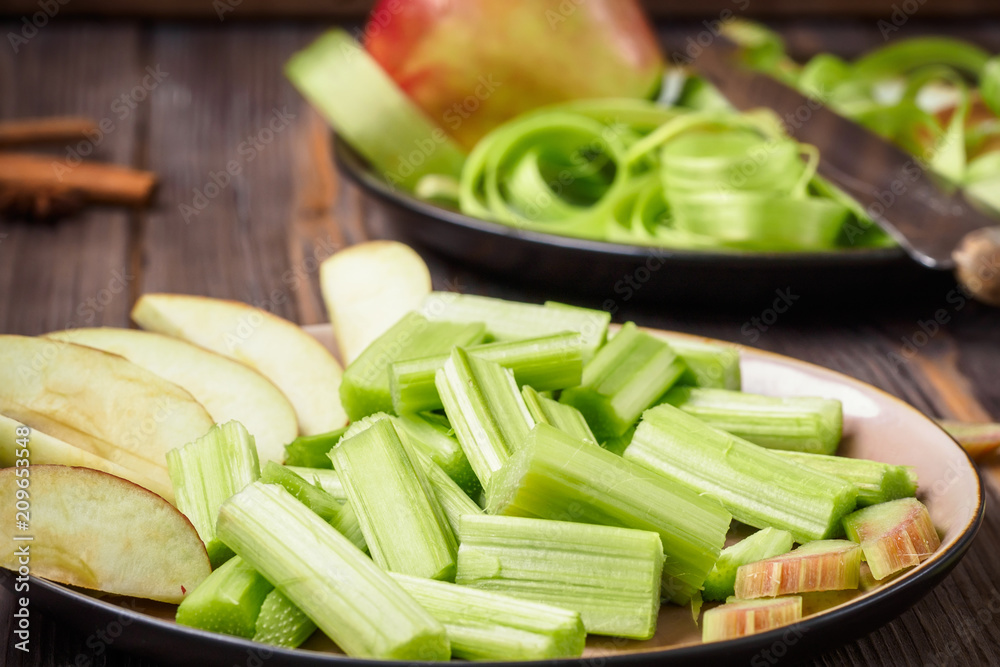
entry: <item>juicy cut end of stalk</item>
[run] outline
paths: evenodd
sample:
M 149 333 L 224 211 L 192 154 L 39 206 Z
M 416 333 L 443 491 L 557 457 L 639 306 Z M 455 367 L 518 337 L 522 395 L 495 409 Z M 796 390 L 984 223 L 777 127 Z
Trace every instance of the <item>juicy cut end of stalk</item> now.
M 543 337 L 482 344 L 465 348 L 470 355 L 496 363 L 512 371 L 519 386 L 530 385 L 539 390 L 556 390 L 578 385 L 581 381 L 583 340 L 578 332 L 564 332 Z M 443 407 L 435 385 L 435 372 L 444 366 L 449 356 L 444 355 L 394 362 L 389 370 L 394 408 L 398 414 L 435 410 Z
M 705 643 L 738 638 L 793 624 L 802 619 L 802 599 L 799 595 L 763 600 L 736 600 L 706 611 L 703 617 L 703 632 L 702 639 Z
M 473 515 L 461 518 L 459 562 L 456 583 L 532 600 L 578 612 L 588 633 L 646 639 L 654 634 L 660 604 L 663 549 L 659 535 L 653 532 L 616 527 L 517 517 Z
M 821 540 L 806 544 L 784 555 L 740 566 L 737 571 L 735 586 L 735 596 L 741 600 L 813 592 L 856 589 L 859 584 L 862 551 L 856 543 L 845 540 Z
M 341 442 L 330 454 L 335 468 L 340 475 L 351 506 L 357 514 L 365 540 L 373 559 L 386 570 L 430 578 L 451 579 L 454 575 L 457 544 L 443 509 L 417 457 L 400 437 L 391 419 L 380 419 L 371 423 L 367 428 Z
M 445 628 L 438 622 L 367 556 L 342 535 L 281 487 L 257 482 L 250 485 L 227 501 L 219 511 L 219 537 L 304 613 L 349 656 L 389 659 L 424 660 L 446 660 L 451 656 Z
M 844 526 L 849 538 L 859 543 L 874 579 L 882 580 L 894 573 L 916 565 L 930 557 L 940 547 L 940 539 L 926 507 L 916 498 L 905 498 L 865 508 L 845 517 Z
M 393 574 L 394 579 L 438 620 L 446 627 L 454 657 L 469 660 L 537 660 L 580 656 L 583 652 L 586 634 L 579 612 L 481 589 L 403 575 Z
M 687 368 L 677 382 L 682 385 L 726 389 L 738 391 L 741 389 L 741 373 L 739 352 L 734 346 L 713 344 L 690 339 L 682 336 L 668 334 L 659 336 L 668 342 L 673 350 L 684 362 Z
M 306 641 L 317 629 L 316 624 L 303 612 L 278 590 L 272 590 L 264 600 L 257 618 L 253 641 L 288 648 L 296 648 Z
M 178 608 L 175 619 L 178 624 L 229 635 L 250 638 L 254 636 L 258 616 L 265 599 L 274 587 L 251 566 L 238 557 L 233 557 L 218 568 L 185 598 Z
M 441 321 L 431 321 L 415 312 L 411 312 L 402 318 L 363 351 L 345 370 L 341 382 L 340 395 L 343 406 L 352 422 L 377 412 L 393 412 L 389 371 L 393 362 L 410 359 L 446 354 L 456 345 L 461 346 L 471 345 L 481 342 L 485 334 L 484 324 L 476 322 L 457 323 Z
M 560 402 L 576 407 L 584 416 L 596 436 L 602 440 L 620 436 L 638 420 L 643 411 L 655 403 L 679 378 L 686 368 L 667 343 L 640 330 L 631 322 L 626 324 L 595 356 L 584 368 L 581 386 L 567 389 L 561 393 Z
M 523 441 L 534 422 L 517 387 L 512 372 L 495 363 L 471 356 L 463 348 L 455 348 L 444 367 L 437 372 L 436 383 L 445 407 L 445 413 L 472 468 L 484 489 L 494 473 L 499 470 Z
M 210 428 L 205 435 L 193 442 L 168 452 L 167 463 L 171 481 L 174 489 L 177 508 L 190 520 L 205 543 L 213 567 L 217 567 L 233 556 L 233 552 L 216 535 L 216 519 L 219 508 L 227 499 L 260 477 L 259 461 L 253 437 L 239 422 L 233 421 Z
M 789 532 L 773 528 L 765 528 L 754 533 L 735 544 L 723 550 L 718 561 L 706 580 L 702 594 L 703 598 L 710 601 L 721 601 L 735 594 L 736 573 L 739 567 L 746 564 L 778 556 L 791 551 L 794 543 L 793 537 Z
M 597 443 L 597 440 L 582 414 L 576 408 L 564 404 L 542 395 L 532 386 L 525 385 L 522 389 L 522 396 L 529 411 L 536 423 L 545 423 L 553 426 L 576 438 L 589 442 Z
M 840 442 L 842 433 L 842 407 L 840 401 L 830 399 L 806 397 L 773 397 L 714 388 L 673 387 L 664 397 L 663 402 L 669 403 L 717 428 L 769 449 L 799 451 L 820 454 L 833 454 Z
M 346 426 L 331 432 L 310 436 L 300 436 L 285 446 L 285 454 L 284 465 L 309 468 L 321 468 L 332 469 L 332 464 L 327 455 L 342 437 L 347 429 Z
M 596 445 L 573 437 L 547 424 L 536 424 L 521 449 L 492 480 L 486 491 L 487 513 L 625 527 L 656 532 L 660 535 L 666 557 L 662 585 L 664 597 L 685 605 L 699 589 L 718 558 L 732 519 L 731 515 L 714 499 L 667 480 Z
M 840 519 L 855 508 L 857 491 L 851 484 L 841 479 L 793 462 L 772 451 L 710 426 L 674 406 L 664 404 L 646 411 L 623 457 L 643 466 L 666 478 L 718 499 L 739 521 L 758 528 L 773 527 L 789 531 L 799 543 L 836 536 L 842 529 Z

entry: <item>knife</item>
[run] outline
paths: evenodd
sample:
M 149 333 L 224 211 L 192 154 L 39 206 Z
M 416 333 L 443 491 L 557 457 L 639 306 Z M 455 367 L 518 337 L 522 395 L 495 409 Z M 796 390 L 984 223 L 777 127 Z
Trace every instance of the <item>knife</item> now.
M 948 184 L 929 171 L 926 164 L 868 129 L 836 113 L 818 101 L 767 75 L 740 64 L 740 47 L 720 35 L 694 62 L 695 70 L 710 82 L 739 110 L 768 107 L 781 118 L 787 132 L 798 141 L 815 146 L 820 152 L 819 173 L 859 202 L 874 221 L 901 245 L 909 256 L 927 268 L 954 271 L 959 282 L 975 299 L 1000 307 L 1000 220 L 985 213 L 967 199 L 961 189 Z

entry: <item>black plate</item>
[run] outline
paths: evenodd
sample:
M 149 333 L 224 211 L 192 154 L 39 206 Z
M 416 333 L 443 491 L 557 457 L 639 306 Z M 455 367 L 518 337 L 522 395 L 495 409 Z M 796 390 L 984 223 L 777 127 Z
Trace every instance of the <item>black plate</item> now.
M 391 188 L 345 141 L 334 141 L 334 158 L 341 172 L 362 188 L 369 198 L 364 222 L 373 234 L 427 247 L 468 265 L 514 281 L 608 298 L 619 298 L 632 291 L 636 300 L 649 303 L 755 302 L 773 296 L 776 289 L 791 288 L 798 294 L 845 302 L 880 301 L 887 296 L 904 297 L 947 286 L 953 280 L 948 273 L 930 270 L 916 264 L 899 248 L 846 249 L 826 252 L 761 253 L 675 250 L 580 239 L 520 229 L 472 217 L 421 200 L 405 192 Z M 629 290 L 628 281 L 642 285 L 641 289 Z

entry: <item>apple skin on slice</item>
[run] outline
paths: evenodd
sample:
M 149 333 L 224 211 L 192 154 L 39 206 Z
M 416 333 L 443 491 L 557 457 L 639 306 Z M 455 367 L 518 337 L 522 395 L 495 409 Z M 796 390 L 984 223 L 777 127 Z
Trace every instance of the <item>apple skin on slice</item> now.
M 238 420 L 254 436 L 261 461 L 282 462 L 284 455 L 284 446 L 298 436 L 298 423 L 294 408 L 282 392 L 264 376 L 243 364 L 179 339 L 151 332 L 117 328 L 82 328 L 51 333 L 46 337 L 95 348 L 122 356 L 189 391 L 206 409 L 217 424 Z
M 314 435 L 332 431 L 347 424 L 347 416 L 340 403 L 339 390 L 342 369 L 334 357 L 317 341 L 294 323 L 244 303 L 206 297 L 172 294 L 146 294 L 139 299 L 132 311 L 131 316 L 142 328 L 183 339 L 254 368 L 272 382 L 283 392 L 296 410 L 301 435 Z
M 338 252 L 323 262 L 320 269 L 320 278 L 323 296 L 343 362 L 348 365 L 366 348 L 408 312 L 418 309 L 432 288 L 431 277 L 428 268 L 422 259 L 412 248 L 399 242 L 380 240 L 355 245 Z
M 214 423 L 208 412 L 184 389 L 119 356 L 91 348 L 56 340 L 0 334 L 0 413 L 103 458 L 128 468 L 156 483 L 154 491 L 172 499 L 172 489 L 167 471 L 166 452 L 201 437 Z
M 178 603 L 210 574 L 210 566 L 205 547 L 191 523 L 163 498 L 130 482 L 100 471 L 66 466 L 34 466 L 0 469 L 0 497 L 4 498 L 0 531 L 0 565 L 17 573 L 20 564 L 18 550 L 26 546 L 31 574 L 61 583 L 114 594 Z M 17 511 L 15 499 L 18 491 L 27 491 L 29 508 L 28 530 L 18 530 L 16 520 L 25 520 Z M 32 536 L 32 541 L 14 541 L 17 536 Z

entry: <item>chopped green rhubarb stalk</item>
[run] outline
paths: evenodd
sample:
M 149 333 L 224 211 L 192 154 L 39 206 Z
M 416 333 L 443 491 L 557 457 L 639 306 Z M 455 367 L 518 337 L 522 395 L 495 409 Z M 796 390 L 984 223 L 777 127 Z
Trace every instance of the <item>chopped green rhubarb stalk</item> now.
M 214 427 L 198 440 L 168 452 L 167 461 L 170 478 L 174 489 L 177 508 L 191 521 L 205 545 L 214 569 L 232 557 L 233 553 L 227 545 L 216 536 L 216 517 L 223 502 L 260 477 L 259 461 L 254 439 L 239 422 L 231 421 Z
M 322 516 L 329 514 L 328 522 L 362 551 L 367 551 L 367 547 L 356 512 L 347 500 L 347 496 L 338 473 L 332 469 L 306 468 L 285 466 L 285 468 L 305 481 L 307 486 L 317 487 L 337 501 L 339 508 L 335 511 L 331 511 L 328 499 L 313 493 L 307 488 L 301 498 L 295 491 L 302 491 L 300 483 L 293 480 L 291 484 L 281 484 L 301 501 Z M 287 476 L 283 476 L 286 481 L 292 479 Z M 307 501 L 312 497 L 312 502 Z
M 862 459 L 795 452 L 779 452 L 783 457 L 822 472 L 833 475 L 853 484 L 857 490 L 857 507 L 865 507 L 915 495 L 917 487 L 911 468 Z
M 937 420 L 938 424 L 944 429 L 975 459 L 980 459 L 1000 448 L 1000 423 L 972 423 L 950 420 Z M 997 60 L 998 68 L 1000 68 L 1000 60 Z
M 218 568 L 185 598 L 178 608 L 175 619 L 178 624 L 214 632 L 247 638 L 253 638 L 258 617 L 263 603 L 274 586 L 251 566 L 240 558 L 233 557 Z
M 685 387 L 673 387 L 664 397 L 663 401 L 683 410 L 708 424 L 766 448 L 823 454 L 834 454 L 840 441 L 842 430 L 842 406 L 838 400 L 806 397 L 773 397 L 728 390 Z
M 445 417 L 431 413 L 403 414 L 393 419 L 398 430 L 406 436 L 411 447 L 426 454 L 442 469 L 472 498 L 481 494 L 482 488 L 461 446 L 455 437 L 450 424 Z
M 790 625 L 802 619 L 802 599 L 799 595 L 779 598 L 762 600 L 737 600 L 706 611 L 703 617 L 703 635 L 702 639 L 705 643 L 738 638 Z
M 623 453 L 623 458 L 646 467 L 674 483 L 679 483 L 720 500 L 737 520 L 758 528 L 772 527 L 788 530 L 799 543 L 835 536 L 841 529 L 841 519 L 855 508 L 857 493 L 853 485 L 839 478 L 793 462 L 773 451 L 758 446 L 713 427 L 670 405 L 661 405 L 645 412 L 630 444 Z
M 926 507 L 914 498 L 903 498 L 860 510 L 844 518 L 844 526 L 849 538 L 860 545 L 874 578 L 881 580 L 900 570 L 917 565 L 931 556 L 940 547 L 940 540 Z
M 342 503 L 318 485 L 308 481 L 293 471 L 286 467 L 273 462 L 269 462 L 263 467 L 260 480 L 265 483 L 278 484 L 282 486 L 297 499 L 319 515 L 324 520 L 329 522 L 336 518 L 342 507 Z
M 582 373 L 582 338 L 578 332 L 564 332 L 544 337 L 491 343 L 467 347 L 466 351 L 472 356 L 494 362 L 512 371 L 518 386 L 529 385 L 539 390 L 562 389 L 580 384 Z M 448 354 L 400 361 L 391 364 L 390 375 L 394 409 L 398 414 L 435 410 L 443 407 L 435 385 L 435 375 L 448 359 Z
M 734 594 L 737 569 L 743 565 L 781 555 L 791 551 L 794 543 L 792 536 L 789 532 L 773 528 L 765 528 L 751 535 L 737 543 L 723 550 L 718 561 L 706 580 L 702 595 L 705 600 L 714 601 L 722 601 Z
M 494 478 L 487 490 L 488 513 L 618 526 L 656 532 L 660 535 L 666 557 L 663 582 L 665 597 L 684 605 L 701 587 L 718 558 L 731 522 L 731 516 L 717 501 L 668 480 L 588 442 L 573 437 L 547 424 L 538 424 L 532 430 L 521 449 Z
M 323 114 L 339 134 L 381 171 L 390 184 L 412 190 L 424 175 L 437 174 L 459 178 L 465 157 L 463 150 L 417 107 L 369 54 L 345 30 L 337 29 L 326 33 L 304 50 L 296 53 L 286 66 L 285 73 L 299 91 Z M 419 153 L 419 160 L 407 156 Z
M 281 592 L 275 589 L 270 592 L 264 600 L 257 618 L 253 641 L 288 648 L 296 648 L 306 641 L 317 629 L 316 624 Z
M 611 316 L 607 312 L 548 302 L 544 305 L 522 303 L 481 296 L 446 292 L 434 292 L 425 299 L 420 311 L 427 319 L 460 322 L 484 322 L 489 337 L 498 341 L 509 341 L 547 336 L 568 331 L 580 333 L 583 342 L 581 354 L 583 362 L 587 363 L 604 343 Z
M 676 354 L 684 361 L 687 368 L 678 381 L 679 385 L 736 390 L 741 390 L 741 375 L 739 351 L 733 346 L 719 345 L 693 340 L 688 337 L 666 333 L 657 336 L 667 341 Z
M 331 432 L 310 436 L 301 436 L 285 446 L 285 456 L 284 465 L 289 466 L 332 469 L 332 463 L 327 455 L 342 437 L 348 427 L 344 427 Z
M 422 465 L 429 484 L 437 498 L 454 535 L 458 535 L 461 517 L 467 514 L 482 514 L 483 511 L 450 476 L 427 456 L 419 452 L 413 452 Z
M 526 518 L 481 515 L 463 517 L 456 583 L 532 600 L 579 612 L 587 633 L 646 639 L 654 634 L 660 603 L 661 579 L 664 563 L 663 548 L 659 535 L 651 531 Z
M 392 577 L 446 628 L 451 645 L 453 657 L 468 660 L 536 660 L 577 657 L 582 654 L 585 642 L 585 630 L 578 612 L 477 588 L 396 574 Z
M 630 443 L 635 433 L 636 427 L 632 425 L 625 433 L 620 436 L 606 439 L 601 445 L 605 449 L 619 456 L 621 456 Z
M 373 559 L 385 570 L 429 578 L 451 579 L 454 575 L 456 548 L 455 538 L 437 496 L 431 488 L 421 465 L 400 438 L 391 420 L 384 419 L 375 422 L 359 433 L 342 441 L 330 454 L 335 468 L 339 472 L 350 502 L 359 519 L 364 537 Z
M 348 499 L 338 472 L 332 469 L 332 462 L 327 454 L 327 459 L 330 463 L 330 468 L 317 468 L 293 466 L 285 466 L 290 470 L 312 484 L 318 486 L 341 502 L 345 502 Z
M 349 656 L 388 659 L 421 660 L 446 660 L 451 656 L 445 629 L 376 564 L 342 535 L 281 487 L 257 482 L 224 503 L 219 513 L 218 529 L 220 538 L 300 609 Z
M 492 476 L 520 446 L 534 422 L 525 404 L 511 371 L 495 363 L 474 357 L 461 348 L 456 348 L 443 368 L 438 371 L 436 381 L 449 420 L 474 472 L 485 489 Z
M 655 403 L 677 380 L 687 368 L 667 343 L 640 330 L 631 322 L 625 324 L 585 367 L 581 386 L 562 391 L 560 402 L 574 406 L 584 415 L 596 436 L 603 439 L 621 436 L 638 420 L 643 411 Z
M 352 422 L 376 412 L 393 412 L 389 373 L 392 363 L 396 361 L 445 354 L 454 346 L 466 346 L 481 342 L 485 334 L 483 323 L 473 322 L 456 323 L 441 321 L 430 321 L 414 311 L 401 319 L 367 348 L 345 370 L 341 382 L 340 395 L 343 406 Z
M 529 411 L 536 423 L 545 423 L 553 426 L 576 438 L 597 444 L 596 439 L 582 414 L 574 407 L 562 404 L 550 398 L 543 396 L 531 386 L 525 385 L 522 390 L 522 396 Z
M 735 586 L 735 596 L 743 600 L 811 592 L 845 590 L 858 588 L 860 578 L 861 548 L 853 542 L 845 540 L 819 540 L 804 545 L 786 554 L 740 566 L 737 571 Z

